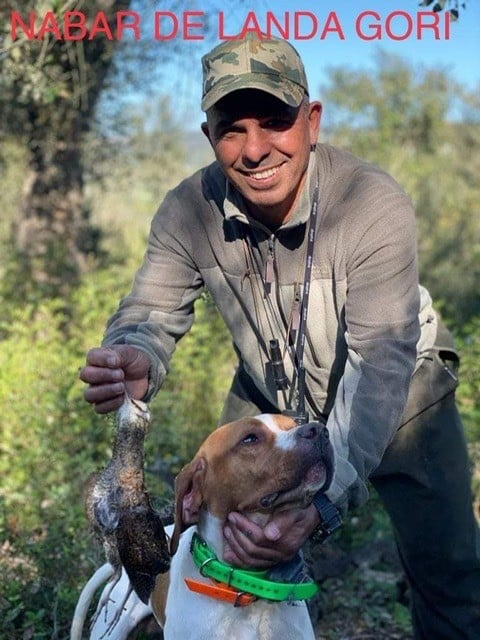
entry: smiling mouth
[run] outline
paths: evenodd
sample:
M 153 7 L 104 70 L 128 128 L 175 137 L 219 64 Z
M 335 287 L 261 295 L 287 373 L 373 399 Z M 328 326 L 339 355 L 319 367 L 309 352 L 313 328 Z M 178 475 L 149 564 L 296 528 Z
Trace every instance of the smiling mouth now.
M 244 175 L 249 178 L 260 181 L 265 180 L 274 176 L 277 174 L 281 166 L 282 165 L 278 165 L 278 166 L 267 169 L 260 171 L 245 173 L 244 171 Z

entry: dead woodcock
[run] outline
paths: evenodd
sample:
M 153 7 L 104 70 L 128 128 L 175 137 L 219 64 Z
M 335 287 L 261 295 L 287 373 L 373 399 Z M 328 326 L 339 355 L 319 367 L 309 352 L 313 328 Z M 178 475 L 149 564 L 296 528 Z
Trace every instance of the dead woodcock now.
M 141 600 L 147 604 L 154 587 L 157 576 L 169 570 L 170 556 L 162 521 L 151 505 L 144 481 L 144 441 L 150 422 L 150 413 L 145 403 L 127 397 L 117 413 L 117 425 L 111 458 L 104 470 L 92 476 L 86 485 L 85 500 L 87 518 L 93 530 L 102 542 L 107 560 L 115 569 L 114 579 L 120 577 L 122 564 L 127 573 L 133 588 Z

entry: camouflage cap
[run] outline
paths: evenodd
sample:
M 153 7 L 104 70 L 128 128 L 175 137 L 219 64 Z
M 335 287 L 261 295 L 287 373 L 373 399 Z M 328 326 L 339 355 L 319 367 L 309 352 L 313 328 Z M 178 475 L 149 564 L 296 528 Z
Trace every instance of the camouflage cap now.
M 203 82 L 202 109 L 206 111 L 222 98 L 233 91 L 250 88 L 262 90 L 274 96 L 287 104 L 295 107 L 300 104 L 305 94 L 308 94 L 308 84 L 303 64 L 299 55 L 293 46 L 285 40 L 265 36 L 260 39 L 256 34 L 249 33 L 244 39 L 229 40 L 217 46 L 202 58 Z

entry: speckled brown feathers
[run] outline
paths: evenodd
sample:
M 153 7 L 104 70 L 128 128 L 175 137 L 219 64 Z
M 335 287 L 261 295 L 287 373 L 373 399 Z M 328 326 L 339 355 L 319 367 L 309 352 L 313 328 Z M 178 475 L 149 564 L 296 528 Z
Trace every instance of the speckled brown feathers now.
M 162 521 L 153 508 L 145 488 L 144 475 L 144 442 L 150 419 L 148 408 L 144 403 L 126 398 L 117 415 L 117 426 L 111 459 L 103 471 L 93 475 L 87 483 L 85 494 L 85 503 L 87 518 L 94 532 L 102 542 L 107 560 L 114 566 L 118 578 L 123 564 L 133 588 L 144 603 L 148 603 L 157 575 L 168 571 L 170 564 L 170 557 Z

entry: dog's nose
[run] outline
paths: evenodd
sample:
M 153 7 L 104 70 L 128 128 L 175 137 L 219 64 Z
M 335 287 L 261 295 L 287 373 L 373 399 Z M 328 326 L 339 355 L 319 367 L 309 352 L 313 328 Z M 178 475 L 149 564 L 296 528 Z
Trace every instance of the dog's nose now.
M 323 424 L 312 422 L 303 425 L 299 427 L 297 431 L 297 435 L 302 438 L 309 440 L 328 440 L 329 436 L 327 428 Z

